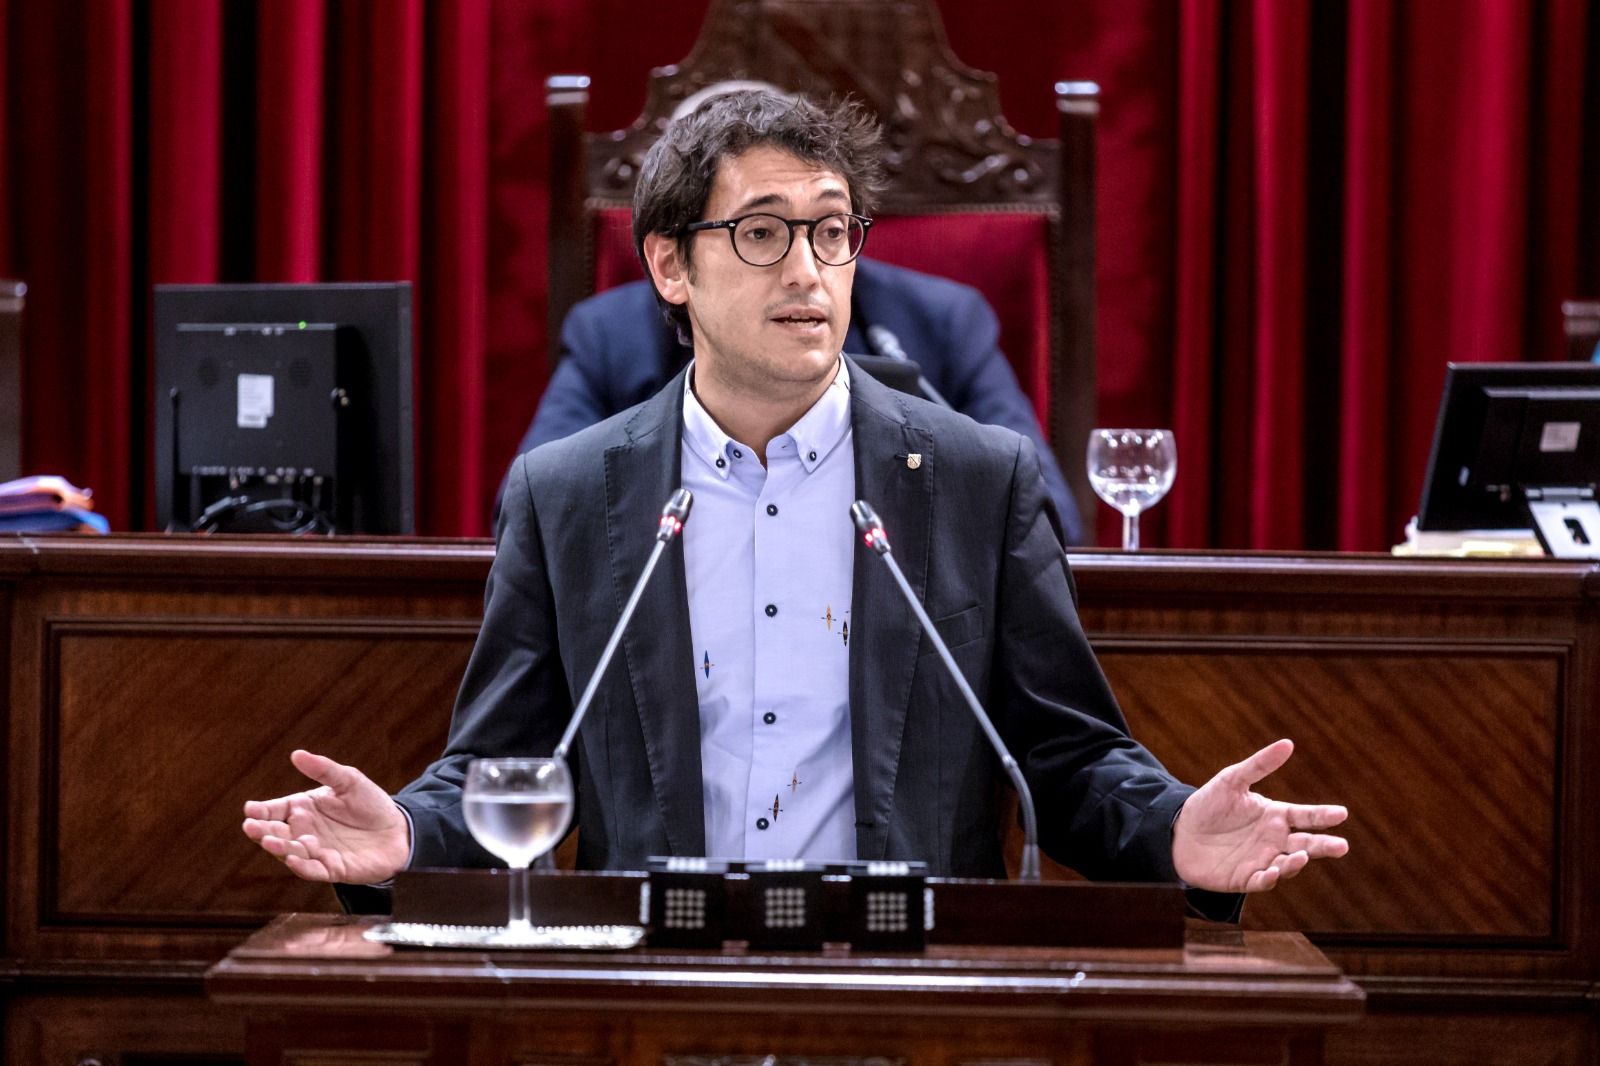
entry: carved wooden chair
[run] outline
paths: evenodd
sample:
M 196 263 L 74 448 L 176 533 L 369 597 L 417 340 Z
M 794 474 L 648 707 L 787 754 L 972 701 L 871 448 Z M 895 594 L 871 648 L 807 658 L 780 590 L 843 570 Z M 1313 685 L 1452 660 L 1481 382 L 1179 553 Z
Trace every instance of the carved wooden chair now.
M 1600 301 L 1583 301 L 1571 300 L 1562 303 L 1565 336 L 1567 341 L 1568 357 L 1576 361 L 1600 360 Z
M 1089 530 L 1093 528 L 1093 504 L 1082 457 L 1095 416 L 1094 141 L 1098 87 L 1069 81 L 1055 85 L 1060 140 L 1034 140 L 1016 133 L 1000 113 L 994 75 L 966 68 L 951 52 L 932 0 L 715 0 L 695 47 L 682 63 L 653 71 L 644 112 L 629 128 L 609 133 L 584 133 L 588 78 L 573 76 L 550 78 L 551 186 L 549 319 L 552 356 L 563 319 L 571 306 L 592 293 L 642 276 L 631 242 L 629 206 L 640 161 L 681 101 L 707 86 L 730 79 L 755 79 L 818 97 L 850 93 L 876 112 L 887 133 L 889 182 L 866 253 L 883 261 L 953 278 L 979 289 L 998 313 L 1002 345 L 1046 430 Z

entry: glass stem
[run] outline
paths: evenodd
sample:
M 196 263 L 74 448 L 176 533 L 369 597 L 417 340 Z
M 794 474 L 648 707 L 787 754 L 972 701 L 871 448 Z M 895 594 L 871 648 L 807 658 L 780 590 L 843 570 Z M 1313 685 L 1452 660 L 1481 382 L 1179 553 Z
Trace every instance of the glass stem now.
M 508 928 L 518 931 L 525 931 L 531 928 L 529 916 L 529 875 L 527 866 L 521 866 L 511 870 L 509 911 L 510 917 Z
M 1140 546 L 1139 525 L 1139 514 L 1135 513 L 1124 513 L 1123 520 L 1123 548 L 1127 551 L 1138 551 Z

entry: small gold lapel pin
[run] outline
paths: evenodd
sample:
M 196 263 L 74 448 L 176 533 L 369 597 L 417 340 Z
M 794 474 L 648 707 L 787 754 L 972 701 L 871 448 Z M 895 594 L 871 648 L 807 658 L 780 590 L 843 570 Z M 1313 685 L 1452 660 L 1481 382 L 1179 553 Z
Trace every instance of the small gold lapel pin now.
M 922 457 L 920 453 L 909 453 L 906 457 L 906 465 L 908 469 L 915 470 L 919 469 L 922 464 Z

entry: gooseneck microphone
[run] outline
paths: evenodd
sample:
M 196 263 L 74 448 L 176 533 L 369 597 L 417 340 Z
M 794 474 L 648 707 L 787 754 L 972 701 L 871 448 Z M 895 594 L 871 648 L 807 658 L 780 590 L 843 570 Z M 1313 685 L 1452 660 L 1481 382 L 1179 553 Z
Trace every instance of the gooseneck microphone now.
M 894 332 L 879 324 L 874 324 L 867 327 L 866 333 L 869 344 L 880 354 L 901 362 L 916 365 L 905 352 Z M 917 384 L 924 397 L 932 402 L 947 408 L 953 407 L 932 385 L 919 370 Z
M 994 750 L 1017 792 L 1023 820 L 1024 838 L 1018 881 L 1029 882 L 1041 880 L 1035 806 L 1029 789 L 1016 761 L 1009 751 L 952 657 L 948 648 L 910 586 L 894 558 L 881 522 L 871 506 L 863 500 L 856 500 L 850 508 L 852 521 L 863 537 L 865 545 L 883 559 L 908 604 L 935 648 L 946 669 L 955 682 Z
M 678 487 L 662 510 L 655 536 L 656 542 L 591 675 L 566 729 L 553 753 L 553 757 L 565 761 L 567 753 L 642 595 L 664 550 L 680 533 L 691 509 L 693 497 L 687 489 Z

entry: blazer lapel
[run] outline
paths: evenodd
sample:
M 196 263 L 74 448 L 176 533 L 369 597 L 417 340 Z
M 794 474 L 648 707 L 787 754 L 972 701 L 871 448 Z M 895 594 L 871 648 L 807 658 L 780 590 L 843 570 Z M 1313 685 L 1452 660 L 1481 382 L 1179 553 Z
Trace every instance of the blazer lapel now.
M 651 776 L 672 855 L 703 855 L 705 848 L 699 716 L 688 629 L 688 600 L 682 538 L 677 539 L 663 554 L 619 648 L 640 720 Z M 625 428 L 629 442 L 606 451 L 606 540 L 618 617 L 651 552 L 660 511 L 681 480 L 682 372 L 670 384 L 643 406 Z
M 921 637 L 916 621 L 885 564 L 857 540 L 854 566 L 849 680 L 858 855 L 863 860 L 885 858 L 902 740 Z M 932 478 L 936 468 L 931 434 L 909 422 L 907 408 L 892 391 L 874 381 L 858 367 L 852 367 L 851 384 L 856 496 L 872 505 L 883 522 L 895 558 L 919 599 L 925 596 L 932 513 Z M 907 456 L 920 454 L 921 464 L 912 469 Z

